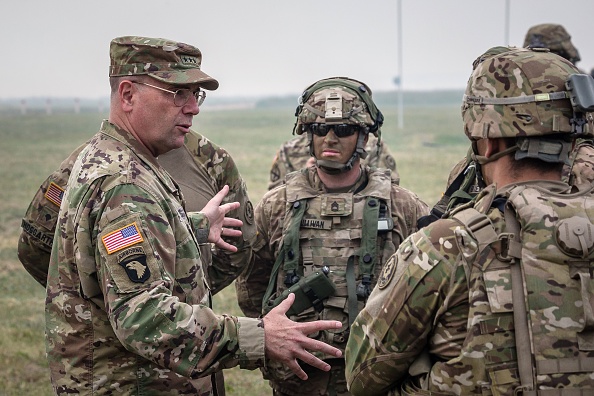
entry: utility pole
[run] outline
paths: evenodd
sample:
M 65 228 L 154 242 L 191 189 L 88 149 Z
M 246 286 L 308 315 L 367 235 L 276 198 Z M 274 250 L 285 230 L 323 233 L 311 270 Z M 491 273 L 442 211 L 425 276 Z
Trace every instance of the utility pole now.
M 505 8 L 504 17 L 505 18 L 504 25 L 504 40 L 505 46 L 509 46 L 509 36 L 510 22 L 509 24 L 510 16 L 510 0 L 506 0 L 505 4 Z
M 395 81 L 398 86 L 398 125 L 399 129 L 403 129 L 403 77 L 403 73 L 402 38 L 402 9 L 401 0 L 398 0 L 397 5 L 397 17 L 398 39 L 398 74 Z

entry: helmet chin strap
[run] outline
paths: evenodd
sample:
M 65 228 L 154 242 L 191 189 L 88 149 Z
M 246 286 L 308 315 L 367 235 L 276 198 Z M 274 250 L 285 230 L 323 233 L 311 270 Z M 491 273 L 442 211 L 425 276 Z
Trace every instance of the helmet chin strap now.
M 511 153 L 513 153 L 518 150 L 518 146 L 512 146 L 489 157 L 482 156 L 477 154 L 474 151 L 471 157 L 477 164 L 482 165 L 492 162 Z
M 316 159 L 316 163 L 319 169 L 325 173 L 334 175 L 346 172 L 352 169 L 356 160 L 359 158 L 364 159 L 368 156 L 365 150 L 365 141 L 366 133 L 360 132 L 359 133 L 357 141 L 357 145 L 353 153 L 347 162 L 343 164 L 336 161 L 326 160 L 321 160 L 316 158 L 313 149 L 313 137 L 311 132 L 308 132 L 309 145 L 310 149 L 310 155 Z

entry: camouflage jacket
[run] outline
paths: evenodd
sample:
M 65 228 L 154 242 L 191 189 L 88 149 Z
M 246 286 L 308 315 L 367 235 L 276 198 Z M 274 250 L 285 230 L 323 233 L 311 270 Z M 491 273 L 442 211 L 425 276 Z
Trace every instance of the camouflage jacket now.
M 116 392 L 131 394 L 211 394 L 211 384 L 196 379 L 228 367 L 255 368 L 264 364 L 264 333 L 261 320 L 215 314 L 209 307 L 209 292 L 193 227 L 181 204 L 181 194 L 177 185 L 145 148 L 128 133 L 105 121 L 74 164 L 59 214 L 59 220 L 49 268 L 46 292 L 46 346 L 52 382 L 56 393 L 110 394 Z
M 291 172 L 304 168 L 311 155 L 309 153 L 309 144 L 307 134 L 302 134 L 282 144 L 274 158 L 270 173 L 270 178 L 268 188 L 270 190 L 283 183 L 286 175 Z M 366 147 L 367 157 L 361 161 L 363 165 L 367 165 L 371 167 L 390 169 L 392 177 L 398 183 L 400 179 L 397 169 L 396 162 L 384 141 L 380 141 L 379 146 L 376 136 L 370 133 Z
M 455 208 L 467 202 L 479 192 L 483 186 L 476 176 L 476 172 L 468 172 L 468 166 L 473 163 L 471 158 L 472 150 L 470 148 L 467 156 L 459 161 L 452 169 L 449 173 L 445 191 L 440 200 L 434 207 L 435 215 L 434 220 L 438 218 L 447 211 Z M 569 163 L 564 165 L 562 173 L 562 180 L 572 185 L 579 185 L 594 182 L 594 145 L 591 139 L 577 139 L 574 148 L 570 154 Z M 458 185 L 452 186 L 458 180 L 463 186 Z M 462 172 L 466 172 L 465 175 L 461 175 Z M 467 179 L 472 177 L 472 181 Z M 463 182 L 460 178 L 464 178 Z
M 512 308 L 487 293 L 485 269 L 490 261 L 498 257 L 496 249 L 483 249 L 466 225 L 454 216 L 433 223 L 410 236 L 387 263 L 367 304 L 354 323 L 346 351 L 346 374 L 351 392 L 355 395 L 401 394 L 430 395 L 452 394 L 461 395 L 511 395 L 518 384 Z M 467 205 L 486 215 L 493 225 L 495 236 L 507 232 L 502 209 L 507 192 L 515 186 L 537 185 L 553 193 L 562 194 L 568 193 L 571 187 L 561 182 L 536 181 L 509 185 L 495 192 L 495 186 L 491 185 L 478 196 L 476 203 Z M 507 307 L 504 311 L 494 313 L 493 303 Z M 499 278 L 498 286 L 509 289 L 509 282 Z
M 186 135 L 185 146 L 160 156 L 158 160 L 160 165 L 168 171 L 181 188 L 185 201 L 185 207 L 188 212 L 199 212 L 216 193 L 226 185 L 231 188 L 224 202 L 240 201 L 240 208 L 227 214 L 243 221 L 243 238 L 229 240 L 238 247 L 238 252 L 232 253 L 217 248 L 211 260 L 211 245 L 200 239 L 203 262 L 208 264 L 208 281 L 213 295 L 230 284 L 249 262 L 251 255 L 251 249 L 255 236 L 255 225 L 253 219 L 253 208 L 247 193 L 247 188 L 233 160 L 227 151 L 194 131 Z M 19 259 L 28 272 L 45 288 L 52 242 L 61 201 L 72 167 L 80 152 L 88 144 L 85 143 L 72 152 L 68 158 L 63 161 L 58 170 L 51 174 L 43 183 L 30 204 L 22 221 L 22 232 L 19 239 L 18 250 Z M 208 234 L 206 229 L 200 235 Z
M 261 314 L 264 295 L 270 280 L 272 268 L 279 253 L 286 229 L 288 208 L 298 200 L 307 199 L 307 206 L 299 227 L 300 275 L 305 276 L 327 265 L 331 271 L 329 276 L 336 286 L 336 293 L 324 303 L 324 309 L 319 313 L 310 308 L 291 318 L 296 321 L 308 321 L 320 319 L 330 319 L 343 321 L 343 328 L 332 333 L 322 332 L 316 338 L 343 349 L 348 335 L 349 311 L 347 304 L 347 285 L 345 273 L 349 257 L 358 254 L 362 242 L 363 212 L 367 197 L 376 197 L 387 204 L 388 215 L 393 223 L 393 227 L 377 236 L 375 274 L 379 275 L 383 264 L 407 236 L 416 230 L 417 217 L 426 213 L 427 207 L 416 195 L 390 180 L 389 171 L 363 167 L 362 177 L 348 193 L 327 192 L 319 178 L 315 166 L 287 175 L 287 183 L 268 192 L 256 206 L 255 213 L 258 235 L 254 248 L 254 258 L 247 271 L 238 277 L 236 284 L 239 304 L 245 314 L 254 317 Z M 286 272 L 282 267 L 276 279 L 276 296 L 286 289 L 285 281 Z M 356 265 L 354 271 L 356 281 L 360 281 L 360 267 Z M 359 310 L 363 305 L 363 300 L 355 304 Z

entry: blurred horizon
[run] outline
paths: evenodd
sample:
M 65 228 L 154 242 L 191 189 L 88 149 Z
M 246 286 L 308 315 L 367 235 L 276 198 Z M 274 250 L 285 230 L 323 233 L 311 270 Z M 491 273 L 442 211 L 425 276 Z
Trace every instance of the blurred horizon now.
M 202 69 L 220 82 L 220 87 L 211 97 L 226 98 L 293 95 L 317 80 L 333 76 L 348 76 L 364 82 L 375 92 L 401 88 L 406 91 L 464 89 L 474 59 L 491 47 L 503 45 L 522 46 L 527 29 L 537 24 L 554 23 L 563 25 L 571 36 L 571 41 L 580 52 L 581 61 L 576 65 L 588 73 L 594 66 L 594 47 L 591 43 L 591 16 L 594 12 L 594 2 L 590 0 L 511 0 L 487 2 L 464 0 L 449 2 L 438 0 L 374 0 L 364 3 L 357 0 L 344 0 L 338 3 L 303 0 L 296 2 L 227 0 L 223 2 L 214 0 L 180 3 L 173 0 L 146 0 L 140 4 L 109 0 L 86 2 L 29 0 L 5 2 L 3 9 L 5 17 L 0 32 L 6 38 L 4 70 L 0 75 L 0 98 L 60 97 L 101 98 L 108 93 L 109 43 L 114 37 L 132 35 L 167 38 L 197 46 L 203 53 Z

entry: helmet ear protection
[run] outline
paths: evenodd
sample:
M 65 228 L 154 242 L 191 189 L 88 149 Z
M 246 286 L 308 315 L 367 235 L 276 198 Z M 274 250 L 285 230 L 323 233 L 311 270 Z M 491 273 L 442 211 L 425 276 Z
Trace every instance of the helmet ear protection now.
M 312 94 L 322 88 L 340 85 L 344 86 L 356 92 L 365 104 L 369 113 L 375 123 L 369 127 L 369 132 L 373 133 L 380 137 L 379 130 L 384 122 L 384 117 L 380 110 L 377 107 L 372 99 L 372 93 L 370 88 L 365 84 L 357 80 L 346 77 L 332 77 L 318 81 L 306 88 L 299 98 L 299 103 L 295 112 L 295 116 L 298 117 L 303 109 L 304 104 L 308 101 Z M 295 127 L 299 124 L 296 121 Z M 295 128 L 293 132 L 295 134 Z

